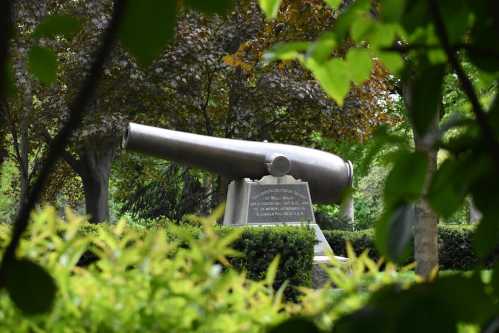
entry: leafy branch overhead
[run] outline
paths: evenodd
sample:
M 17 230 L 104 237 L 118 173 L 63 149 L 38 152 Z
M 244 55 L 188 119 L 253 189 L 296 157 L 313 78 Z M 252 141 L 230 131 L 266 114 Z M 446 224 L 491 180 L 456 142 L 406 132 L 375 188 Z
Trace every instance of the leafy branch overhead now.
M 490 222 L 499 215 L 499 186 L 485 183 L 496 180 L 499 167 L 499 136 L 498 123 L 494 121 L 498 112 L 498 95 L 488 109 L 478 99 L 475 87 L 463 69 L 461 62 L 465 59 L 475 66 L 480 79 L 496 87 L 499 76 L 499 44 L 490 42 L 489 37 L 497 33 L 499 5 L 496 1 L 424 1 L 382 0 L 375 4 L 367 0 L 358 0 L 347 5 L 336 1 L 325 1 L 338 15 L 337 21 L 331 30 L 314 41 L 296 41 L 274 45 L 265 55 L 267 61 L 297 61 L 310 70 L 330 97 L 341 105 L 350 89 L 369 77 L 373 60 L 381 61 L 394 75 L 406 80 L 409 76 L 413 85 L 411 96 L 402 96 L 411 102 L 408 117 L 418 136 L 428 136 L 428 145 L 450 150 L 451 156 L 441 167 L 431 182 L 428 191 L 423 190 L 423 185 L 427 182 L 425 158 L 417 155 L 408 155 L 396 160 L 394 168 L 388 178 L 385 191 L 386 217 L 380 222 L 380 234 L 387 233 L 392 236 L 382 238 L 407 244 L 410 238 L 404 236 L 406 228 L 399 228 L 396 216 L 402 219 L 402 224 L 412 225 L 410 214 L 400 213 L 410 203 L 422 197 L 427 198 L 436 211 L 444 216 L 449 216 L 459 208 L 467 194 L 471 194 L 477 206 L 485 216 L 478 230 L 488 230 L 498 236 L 499 224 Z M 471 115 L 476 120 L 460 126 L 460 135 L 450 138 L 445 133 L 454 127 L 441 128 L 440 133 L 431 133 L 431 127 L 441 106 L 444 77 L 449 72 L 454 73 L 471 105 Z M 400 251 L 393 252 L 383 245 L 383 253 L 393 259 L 399 258 Z M 381 231 L 386 223 L 390 223 L 398 232 L 392 232 L 390 228 Z M 270 19 L 276 16 L 265 9 L 269 7 L 268 3 L 263 9 Z M 280 5 L 281 1 L 270 1 L 273 7 Z M 495 247 L 491 243 L 489 250 Z

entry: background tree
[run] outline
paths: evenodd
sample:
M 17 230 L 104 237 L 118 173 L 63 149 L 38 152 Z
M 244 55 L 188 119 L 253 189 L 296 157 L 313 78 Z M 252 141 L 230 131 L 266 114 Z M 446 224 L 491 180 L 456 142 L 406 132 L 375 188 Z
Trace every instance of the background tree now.
M 149 101 L 162 99 L 158 106 L 168 111 L 169 118 L 154 120 L 149 112 L 141 121 L 175 129 L 217 136 L 261 141 L 265 140 L 304 145 L 313 145 L 312 132 L 322 133 L 328 137 L 365 141 L 379 124 L 396 120 L 382 106 L 388 97 L 388 88 L 391 84 L 386 71 L 380 64 L 376 65 L 371 77 L 349 95 L 342 108 L 328 98 L 310 73 L 294 62 L 267 64 L 263 56 L 263 50 L 274 42 L 298 38 L 309 40 L 316 38 L 333 24 L 336 14 L 320 1 L 286 1 L 285 15 L 275 22 L 266 22 L 259 10 L 255 1 L 239 1 L 233 12 L 223 17 L 209 17 L 187 12 L 179 18 L 175 43 L 155 62 L 150 81 L 156 83 L 162 90 L 147 98 Z M 140 201 L 139 193 L 151 188 L 150 179 L 141 178 L 141 173 L 161 175 L 161 172 L 145 171 L 144 164 L 127 157 L 123 157 L 127 163 L 138 163 L 133 169 L 125 165 L 120 168 L 128 173 L 137 170 L 132 177 L 117 177 L 118 200 L 127 202 L 126 207 L 132 207 L 135 201 Z M 216 194 L 211 197 L 211 207 L 223 200 L 226 192 L 227 180 L 204 177 L 205 191 Z M 166 195 L 167 189 L 161 190 L 164 186 L 155 186 L 159 193 Z M 164 184 L 166 180 L 159 177 L 155 184 Z M 130 188 L 136 189 L 130 196 Z
M 468 59 L 480 69 L 480 77 L 496 77 L 497 68 L 492 59 L 496 53 L 495 48 L 488 48 L 483 39 L 483 32 L 493 30 L 496 25 L 495 18 L 489 17 L 486 23 L 473 26 L 468 19 L 486 14 L 488 10 L 497 9 L 492 3 L 472 4 L 462 1 L 456 9 L 449 3 L 440 4 L 435 1 L 407 3 L 401 1 L 398 7 L 392 2 L 382 1 L 373 5 L 368 1 L 356 1 L 347 6 L 341 15 L 331 34 L 312 43 L 277 45 L 269 55 L 270 59 L 297 59 L 317 77 L 328 94 L 340 104 L 344 102 L 349 86 L 372 68 L 372 57 L 379 59 L 393 72 L 398 73 L 404 66 L 406 92 L 404 96 L 408 109 L 408 118 L 415 131 L 416 152 L 403 152 L 396 160 L 385 186 L 385 213 L 377 227 L 380 251 L 396 261 L 405 255 L 412 232 L 412 227 L 416 224 L 416 236 L 418 273 L 428 278 L 438 262 L 436 248 L 436 228 L 437 218 L 431 210 L 445 216 L 456 211 L 463 201 L 464 194 L 469 190 L 478 200 L 482 200 L 484 210 L 491 210 L 490 201 L 476 190 L 483 187 L 479 181 L 488 171 L 473 174 L 462 186 L 445 187 L 443 179 L 469 162 L 469 146 L 449 147 L 442 138 L 444 133 L 455 126 L 463 128 L 462 136 L 468 136 L 479 128 L 481 135 L 476 140 L 484 140 L 493 161 L 499 161 L 499 145 L 491 124 L 461 63 L 462 58 Z M 470 102 L 476 122 L 471 122 L 467 119 L 447 124 L 437 132 L 437 122 L 440 117 L 443 79 L 447 68 L 447 61 L 460 83 L 464 93 Z M 432 179 L 436 169 L 436 153 L 439 146 L 445 146 L 456 159 L 445 162 Z M 344 59 L 333 59 L 334 50 L 352 41 L 356 46 L 348 50 Z M 453 198 L 451 205 L 434 193 L 445 188 Z M 414 215 L 412 203 L 419 200 L 418 214 Z M 320 47 L 326 56 L 319 56 L 312 51 Z M 412 63 L 404 65 L 402 55 L 409 57 Z M 483 225 L 493 228 L 485 217 Z M 470 40 L 462 39 L 467 33 L 471 35 Z M 449 23 L 449 17 L 455 17 L 454 24 Z M 407 183 L 406 176 L 412 174 L 411 180 Z M 268 12 L 274 16 L 278 12 Z M 456 144 L 455 137 L 450 141 Z M 416 64 L 411 70 L 410 64 Z

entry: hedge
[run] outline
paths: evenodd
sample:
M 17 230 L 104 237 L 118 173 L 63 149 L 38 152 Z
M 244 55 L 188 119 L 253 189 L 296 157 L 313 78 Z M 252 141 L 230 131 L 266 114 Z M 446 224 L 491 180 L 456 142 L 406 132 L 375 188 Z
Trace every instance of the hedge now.
M 229 258 L 229 262 L 238 270 L 246 272 L 248 277 L 254 280 L 263 279 L 269 265 L 276 255 L 280 256 L 279 268 L 273 285 L 276 290 L 286 281 L 289 287 L 285 291 L 286 299 L 291 300 L 296 300 L 299 293 L 296 287 L 301 286 L 311 286 L 311 278 L 314 252 L 315 238 L 314 232 L 308 228 L 288 226 L 278 226 L 274 227 L 246 227 L 240 238 L 233 243 L 232 247 L 241 253 L 241 257 Z M 150 232 L 165 231 L 170 240 L 179 240 L 179 231 L 181 240 L 180 246 L 187 246 L 187 241 L 182 241 L 194 237 L 201 237 L 201 229 L 190 226 L 175 227 L 175 233 L 169 226 L 147 229 L 143 229 L 144 234 Z M 106 225 L 95 225 L 88 224 L 81 230 L 86 235 L 98 232 L 99 228 L 106 227 Z M 80 260 L 79 265 L 85 266 L 97 260 L 96 256 L 87 252 Z M 216 230 L 221 234 L 229 232 L 232 227 L 220 227 Z
M 474 226 L 460 225 L 439 225 L 438 229 L 439 243 L 439 262 L 441 270 L 468 270 L 472 269 L 478 265 L 480 261 L 473 249 L 472 242 L 474 230 Z M 330 245 L 333 251 L 336 255 L 345 256 L 346 252 L 345 245 L 347 240 L 351 243 L 356 253 L 360 253 L 367 249 L 371 258 L 376 260 L 380 258 L 374 243 L 374 233 L 372 229 L 366 230 L 353 232 L 336 230 L 323 230 L 324 234 Z M 485 267 L 491 267 L 499 258 L 499 251 L 485 260 Z M 409 258 L 409 262 L 413 261 L 413 258 Z
M 242 235 L 233 245 L 234 248 L 244 254 L 242 257 L 230 259 L 231 263 L 238 269 L 245 270 L 251 279 L 258 280 L 263 279 L 270 263 L 276 255 L 280 255 L 280 262 L 279 267 L 274 284 L 274 288 L 278 288 L 287 280 L 291 288 L 286 289 L 285 294 L 288 299 L 296 300 L 299 293 L 295 287 L 300 286 L 311 286 L 315 239 L 315 235 L 313 231 L 307 228 L 295 227 L 260 227 L 246 228 Z

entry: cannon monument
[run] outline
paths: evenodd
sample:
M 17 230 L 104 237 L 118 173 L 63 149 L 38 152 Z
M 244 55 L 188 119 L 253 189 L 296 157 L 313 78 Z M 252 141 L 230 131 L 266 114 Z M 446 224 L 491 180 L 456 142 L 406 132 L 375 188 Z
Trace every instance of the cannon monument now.
M 344 216 L 353 221 L 353 210 L 351 197 L 343 195 L 352 184 L 353 170 L 351 163 L 333 154 L 309 148 L 291 145 L 230 139 L 207 136 L 130 123 L 126 132 L 123 143 L 126 149 L 170 160 L 179 163 L 200 168 L 227 177 L 231 180 L 228 191 L 223 225 L 241 226 L 246 225 L 258 226 L 279 225 L 300 225 L 307 224 L 315 230 L 318 242 L 314 250 L 316 256 L 320 257 L 330 248 L 321 230 L 315 222 L 312 203 L 341 203 Z

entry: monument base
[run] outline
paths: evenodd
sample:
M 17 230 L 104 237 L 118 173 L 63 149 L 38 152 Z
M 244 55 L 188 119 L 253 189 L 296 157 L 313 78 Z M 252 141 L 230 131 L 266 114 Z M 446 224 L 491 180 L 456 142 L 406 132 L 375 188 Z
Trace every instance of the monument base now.
M 313 264 L 312 269 L 312 288 L 316 289 L 320 289 L 329 282 L 330 282 L 330 278 L 328 274 L 324 268 L 324 266 L 328 266 L 330 263 L 330 258 L 327 256 L 314 256 Z M 344 257 L 339 256 L 335 256 L 335 259 L 339 262 L 347 265 L 349 259 Z M 346 268 L 348 270 L 348 266 L 345 266 Z
M 315 221 L 308 183 L 296 179 L 288 175 L 277 177 L 269 175 L 255 182 L 249 179 L 235 180 L 230 183 L 228 192 L 223 224 L 230 226 L 274 226 L 278 225 L 307 226 L 313 229 L 318 243 L 314 246 L 314 256 L 325 256 L 331 249 L 322 231 Z
M 259 180 L 254 181 L 247 178 L 232 181 L 229 185 L 223 225 L 269 224 L 282 223 L 315 223 L 308 183 L 298 180 L 288 175 L 280 177 L 276 177 L 269 175 Z

